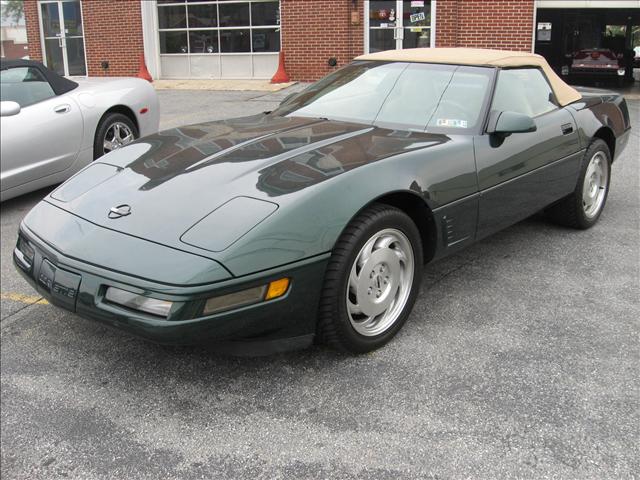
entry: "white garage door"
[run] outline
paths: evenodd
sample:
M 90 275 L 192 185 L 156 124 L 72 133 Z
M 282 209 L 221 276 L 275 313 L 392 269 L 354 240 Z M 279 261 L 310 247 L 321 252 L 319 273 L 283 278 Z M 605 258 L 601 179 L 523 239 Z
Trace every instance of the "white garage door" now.
M 215 1 L 181 0 L 157 0 L 157 18 L 161 76 L 167 78 L 270 78 L 277 69 L 280 46 L 280 9 L 279 0 L 219 0 Z

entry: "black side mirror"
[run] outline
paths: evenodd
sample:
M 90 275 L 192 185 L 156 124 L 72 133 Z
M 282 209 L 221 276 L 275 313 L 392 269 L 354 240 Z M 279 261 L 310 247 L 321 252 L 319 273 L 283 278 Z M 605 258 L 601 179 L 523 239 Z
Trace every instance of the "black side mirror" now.
M 524 133 L 536 131 L 536 124 L 532 118 L 524 114 L 508 111 L 500 112 L 492 111 L 490 114 L 488 126 L 486 131 L 490 134 L 496 134 L 505 137 L 513 133 Z

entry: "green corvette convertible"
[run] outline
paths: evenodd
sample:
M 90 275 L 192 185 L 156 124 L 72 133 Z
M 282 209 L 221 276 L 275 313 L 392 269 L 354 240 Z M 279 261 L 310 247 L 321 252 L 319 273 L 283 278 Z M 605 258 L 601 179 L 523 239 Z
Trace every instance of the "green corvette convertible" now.
M 362 353 L 381 347 L 397 333 L 410 314 L 419 289 L 423 265 L 454 252 L 544 209 L 551 220 L 581 230 L 596 224 L 606 202 L 612 165 L 628 141 L 630 125 L 626 103 L 621 96 L 608 91 L 576 90 L 563 83 L 542 57 L 528 53 L 465 49 L 414 49 L 367 54 L 287 99 L 275 111 L 249 117 L 187 126 L 152 135 L 105 155 L 52 192 L 27 215 L 21 225 L 13 259 L 18 269 L 48 301 L 83 316 L 160 343 L 183 344 L 204 342 L 258 354 L 307 346 L 315 340 L 347 352 Z

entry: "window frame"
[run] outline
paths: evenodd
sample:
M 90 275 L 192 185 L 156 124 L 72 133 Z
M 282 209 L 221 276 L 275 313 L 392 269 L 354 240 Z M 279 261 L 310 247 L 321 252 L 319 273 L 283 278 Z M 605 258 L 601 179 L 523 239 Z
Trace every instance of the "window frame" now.
M 281 0 L 240 0 L 232 1 L 206 0 L 195 2 L 191 2 L 183 0 L 176 0 L 172 2 L 160 3 L 155 4 L 157 24 L 156 33 L 158 41 L 158 55 L 163 56 L 183 56 L 216 55 L 220 56 L 231 55 L 271 55 L 278 54 L 282 49 L 281 23 L 274 25 L 253 25 L 252 14 L 252 5 L 259 3 L 277 3 L 278 8 L 281 12 L 282 5 Z M 220 5 L 241 4 L 247 5 L 249 12 L 249 24 L 245 26 L 220 26 Z M 193 6 L 210 5 L 216 6 L 217 26 L 213 27 L 190 27 L 189 22 L 189 5 Z M 231 30 L 249 30 L 249 51 L 237 52 L 222 52 L 222 37 L 221 32 Z M 206 52 L 191 52 L 190 37 L 191 31 L 205 31 L 215 31 L 218 39 L 217 46 L 217 51 L 210 53 Z M 159 10 L 166 7 L 184 7 L 185 17 L 185 27 L 171 28 L 160 28 L 159 21 Z M 255 30 L 270 30 L 279 35 L 279 49 L 275 51 L 254 51 L 253 32 Z M 161 52 L 160 34 L 163 32 L 178 32 L 186 34 L 186 52 Z
M 2 72 L 11 70 L 21 68 L 33 69 L 37 71 L 40 76 L 44 79 L 44 82 L 48 84 L 53 94 L 52 96 L 42 99 L 30 104 L 26 105 L 20 105 L 21 110 L 57 97 L 61 95 L 56 92 L 51 83 L 41 68 L 33 65 L 16 65 L 1 69 L 0 72 Z M 12 100 L 2 100 L 5 101 L 14 101 Z M 29 83 L 27 82 L 20 82 L 23 83 Z
M 552 86 L 542 68 L 535 66 L 523 66 L 521 67 L 502 67 L 496 68 L 496 72 L 491 96 L 486 114 L 485 125 L 484 123 L 483 134 L 487 133 L 486 130 L 488 125 L 490 114 L 492 110 L 493 101 L 495 96 L 498 83 L 499 76 L 502 71 L 515 70 L 537 70 L 549 87 L 552 96 L 549 101 L 554 104 L 555 108 L 532 117 L 530 118 L 535 119 L 556 111 L 562 108 L 557 99 Z

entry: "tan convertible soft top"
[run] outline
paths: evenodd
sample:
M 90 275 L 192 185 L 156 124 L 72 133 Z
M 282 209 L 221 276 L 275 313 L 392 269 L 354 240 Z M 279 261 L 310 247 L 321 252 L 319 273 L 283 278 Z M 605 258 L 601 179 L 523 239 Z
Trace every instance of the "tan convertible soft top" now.
M 536 54 L 524 52 L 484 49 L 462 48 L 415 48 L 411 49 L 382 51 L 357 57 L 356 60 L 367 60 L 413 62 L 479 66 L 508 67 L 538 67 L 542 69 L 550 83 L 558 102 L 564 106 L 581 98 L 580 93 L 565 83 L 551 68 L 544 57 Z

